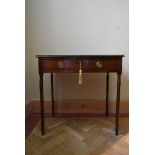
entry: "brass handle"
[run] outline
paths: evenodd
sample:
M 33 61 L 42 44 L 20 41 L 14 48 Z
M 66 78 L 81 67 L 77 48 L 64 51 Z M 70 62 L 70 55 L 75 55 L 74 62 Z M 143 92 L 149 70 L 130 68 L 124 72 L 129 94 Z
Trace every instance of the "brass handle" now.
M 64 63 L 60 61 L 61 62 L 57 62 L 59 63 L 57 64 L 60 69 L 63 69 L 64 67 Z
M 102 66 L 103 66 L 101 61 L 97 61 L 96 64 L 97 69 L 98 68 L 102 68 Z

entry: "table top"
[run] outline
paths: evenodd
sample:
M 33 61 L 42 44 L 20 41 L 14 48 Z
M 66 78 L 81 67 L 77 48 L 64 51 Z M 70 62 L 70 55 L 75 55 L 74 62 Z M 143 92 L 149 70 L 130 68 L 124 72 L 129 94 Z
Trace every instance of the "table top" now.
M 122 55 L 117 54 L 119 55 L 36 55 L 37 58 L 95 58 L 100 57 L 98 58 L 107 57 L 124 57 L 124 55 L 120 54 Z

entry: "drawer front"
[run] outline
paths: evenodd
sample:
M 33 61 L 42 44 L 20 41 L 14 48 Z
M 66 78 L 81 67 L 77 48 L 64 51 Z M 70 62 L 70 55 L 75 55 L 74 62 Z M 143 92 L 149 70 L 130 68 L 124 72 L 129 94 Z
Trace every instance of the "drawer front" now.
M 106 59 L 101 59 L 83 60 L 82 63 L 82 70 L 85 72 L 121 72 L 122 70 L 122 59 L 116 59 L 108 58 L 104 58 Z
M 78 72 L 79 66 L 79 61 L 77 60 L 72 60 L 56 59 L 42 59 L 44 60 L 40 60 L 39 65 L 40 70 L 42 70 L 44 72 Z
M 40 72 L 75 72 L 75 73 L 79 72 L 80 66 L 80 60 L 81 62 L 82 72 L 122 72 L 122 59 L 120 58 L 104 58 L 100 59 L 95 58 L 91 59 L 55 59 L 40 59 L 39 62 L 39 68 Z

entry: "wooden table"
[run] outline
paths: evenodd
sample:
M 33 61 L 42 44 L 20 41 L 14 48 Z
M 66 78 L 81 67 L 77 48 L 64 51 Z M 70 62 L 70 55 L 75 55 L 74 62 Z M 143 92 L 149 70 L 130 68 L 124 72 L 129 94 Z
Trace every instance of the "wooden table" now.
M 121 83 L 122 63 L 122 59 L 125 55 L 37 55 L 39 68 L 39 74 L 40 80 L 39 79 L 40 88 L 40 94 L 41 124 L 41 132 L 43 136 L 45 132 L 44 123 L 44 103 L 43 82 L 43 77 L 44 73 L 51 73 L 51 86 L 52 106 L 52 116 L 55 116 L 54 105 L 54 96 L 53 77 L 53 73 L 79 73 L 80 65 L 81 63 L 81 68 L 83 73 L 99 73 L 103 72 L 107 73 L 106 80 L 106 116 L 108 116 L 108 106 L 109 86 L 109 72 L 113 72 L 117 73 L 117 87 L 116 108 L 116 112 L 115 131 L 116 135 L 118 135 L 119 125 L 119 117 L 120 97 L 120 87 Z

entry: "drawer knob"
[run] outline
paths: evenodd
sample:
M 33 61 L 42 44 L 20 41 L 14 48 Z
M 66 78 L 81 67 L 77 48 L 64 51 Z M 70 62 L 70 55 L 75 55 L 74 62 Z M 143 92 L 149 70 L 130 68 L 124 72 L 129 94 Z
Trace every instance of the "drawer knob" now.
M 102 64 L 101 61 L 97 61 L 96 64 L 97 69 L 98 68 L 102 68 Z
M 62 62 L 58 62 L 58 67 L 61 69 L 65 68 L 64 67 L 64 63 Z

